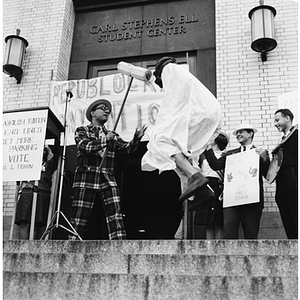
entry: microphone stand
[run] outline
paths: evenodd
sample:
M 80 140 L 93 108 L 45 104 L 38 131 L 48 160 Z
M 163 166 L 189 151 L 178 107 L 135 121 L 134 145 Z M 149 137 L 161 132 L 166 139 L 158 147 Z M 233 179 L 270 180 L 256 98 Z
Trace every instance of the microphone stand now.
M 61 210 L 61 202 L 63 186 L 64 174 L 65 159 L 66 149 L 66 141 L 67 137 L 66 133 L 67 125 L 67 120 L 68 104 L 73 96 L 72 92 L 68 91 L 66 91 L 66 101 L 64 119 L 64 139 L 63 148 L 62 161 L 60 171 L 60 183 L 58 199 L 57 210 L 54 214 L 41 238 L 41 241 L 52 229 L 56 228 L 56 229 L 60 227 L 64 229 L 70 233 L 76 236 L 81 240 L 83 240 L 82 239 L 68 220 Z M 60 224 L 59 223 L 59 218 L 61 214 L 71 229 L 68 228 Z M 54 224 L 54 222 L 56 218 L 56 222 Z

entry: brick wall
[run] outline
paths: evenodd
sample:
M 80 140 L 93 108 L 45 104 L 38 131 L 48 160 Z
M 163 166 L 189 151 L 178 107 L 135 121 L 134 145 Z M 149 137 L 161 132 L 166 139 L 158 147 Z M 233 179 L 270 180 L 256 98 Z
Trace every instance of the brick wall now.
M 278 11 L 275 20 L 275 30 L 278 47 L 268 54 L 267 62 L 262 62 L 259 54 L 251 50 L 251 30 L 248 12 L 254 7 L 258 5 L 258 1 L 230 0 L 216 0 L 216 34 L 217 56 L 217 95 L 222 107 L 222 127 L 230 134 L 241 121 L 248 121 L 258 128 L 259 132 L 255 136 L 255 144 L 270 150 L 274 148 L 280 136 L 273 124 L 273 115 L 277 107 L 277 96 L 298 89 L 297 65 L 298 59 L 298 31 L 297 17 L 298 4 L 290 0 L 271 0 L 265 3 L 274 7 Z M 59 0 L 45 1 L 28 0 L 24 1 L 18 0 L 11 1 L 3 0 L 3 38 L 8 35 L 15 34 L 17 28 L 21 29 L 21 36 L 27 39 L 29 43 L 25 56 L 24 75 L 21 84 L 17 84 L 15 79 L 3 74 L 3 109 L 7 110 L 43 106 L 47 106 L 49 98 L 49 85 L 52 71 L 54 80 L 67 80 L 75 14 L 72 0 Z M 3 187 L 3 216 L 12 216 L 15 194 L 15 182 L 4 182 Z M 265 211 L 270 212 L 277 212 L 277 207 L 274 198 L 274 185 L 265 183 L 265 194 L 266 198 Z M 230 149 L 237 146 L 234 136 L 231 135 Z
M 3 75 L 3 110 L 10 110 L 44 106 L 48 106 L 51 74 L 53 72 L 53 80 L 68 80 L 68 74 L 75 15 L 72 0 L 58 0 L 44 1 L 28 0 L 24 1 L 18 0 L 3 0 L 3 37 L 16 34 L 16 30 L 18 27 L 21 31 L 20 35 L 28 41 L 29 45 L 26 49 L 24 65 L 24 75 L 20 84 L 17 84 L 16 80 L 6 75 Z M 3 216 L 11 216 L 13 211 L 15 194 L 15 182 L 3 182 Z M 5 43 L 3 43 L 3 49 L 5 49 Z
M 278 96 L 284 93 L 293 91 L 298 89 L 298 71 L 297 67 L 298 59 L 298 3 L 291 0 L 273 0 L 265 1 L 265 5 L 273 6 L 277 12 L 275 19 L 275 35 L 278 45 L 274 50 L 268 53 L 266 62 L 261 62 L 260 54 L 251 50 L 251 23 L 248 14 L 251 9 L 259 5 L 259 1 L 229 0 L 216 0 L 216 34 L 217 76 L 217 96 L 222 106 L 222 127 L 226 132 L 231 133 L 237 125 L 243 122 L 249 122 L 258 129 L 254 139 L 254 144 L 271 151 L 280 139 L 280 134 L 273 124 L 274 113 L 278 107 Z M 277 212 L 278 208 L 274 200 L 275 192 L 275 184 L 265 183 L 265 212 Z M 235 137 L 231 134 L 229 149 L 238 146 Z

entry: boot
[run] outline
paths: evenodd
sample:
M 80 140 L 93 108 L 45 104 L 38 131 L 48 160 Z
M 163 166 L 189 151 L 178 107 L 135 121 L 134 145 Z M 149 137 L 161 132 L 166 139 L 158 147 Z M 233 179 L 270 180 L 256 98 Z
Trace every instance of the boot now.
M 179 202 L 182 202 L 190 197 L 195 194 L 197 190 L 201 188 L 202 186 L 207 184 L 208 183 L 208 179 L 204 177 L 200 172 L 194 174 L 189 178 L 188 182 L 187 187 L 184 192 L 183 192 L 179 198 Z

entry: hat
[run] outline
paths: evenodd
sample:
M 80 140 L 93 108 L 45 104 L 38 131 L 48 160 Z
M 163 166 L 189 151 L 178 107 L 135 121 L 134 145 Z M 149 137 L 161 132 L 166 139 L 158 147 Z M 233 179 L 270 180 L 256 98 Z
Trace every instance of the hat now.
M 236 135 L 239 130 L 247 129 L 252 130 L 255 134 L 257 131 L 258 130 L 251 125 L 252 124 L 246 123 L 242 123 L 244 124 L 240 124 L 233 132 L 233 135 Z
M 99 99 L 95 101 L 90 104 L 86 111 L 86 117 L 91 123 L 92 119 L 91 116 L 91 112 L 94 111 L 95 108 L 100 104 L 105 104 L 109 109 L 111 112 L 112 107 L 110 102 L 108 100 L 104 99 Z
M 218 131 L 218 135 L 214 140 L 214 142 L 218 147 L 221 151 L 225 150 L 228 145 L 230 141 L 230 138 L 228 134 L 221 130 Z

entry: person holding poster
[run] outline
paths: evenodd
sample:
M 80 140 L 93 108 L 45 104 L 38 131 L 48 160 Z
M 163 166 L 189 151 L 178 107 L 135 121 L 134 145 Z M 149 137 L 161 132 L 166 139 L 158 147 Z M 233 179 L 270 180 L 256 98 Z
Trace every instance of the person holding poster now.
M 242 225 L 245 239 L 257 239 L 259 231 L 260 221 L 264 204 L 264 197 L 262 176 L 266 177 L 267 172 L 270 162 L 268 151 L 261 148 L 256 148 L 253 144 L 254 135 L 258 130 L 249 124 L 241 124 L 233 133 L 241 146 L 235 149 L 229 150 L 224 155 L 217 159 L 210 145 L 208 143 L 205 153 L 206 158 L 210 166 L 214 170 L 220 170 L 225 169 L 226 161 L 226 157 L 244 151 L 255 148 L 256 153 L 260 155 L 259 168 L 259 202 L 223 208 L 224 225 L 223 230 L 223 238 L 228 239 L 238 239 L 238 232 L 240 224 Z
M 50 196 L 52 181 L 52 175 L 55 169 L 54 165 L 53 154 L 49 146 L 46 145 L 44 148 L 43 155 L 42 168 L 40 180 L 38 182 L 38 186 L 34 186 L 34 181 L 22 182 L 21 187 L 19 193 L 19 200 L 17 203 L 15 224 L 20 225 L 19 234 L 19 239 L 29 239 L 33 197 L 33 192 L 37 192 L 37 202 L 36 207 L 35 226 L 34 239 L 40 239 L 42 235 L 45 230 L 47 223 L 48 213 L 50 200 Z
M 107 121 L 112 109 L 111 103 L 105 99 L 100 99 L 91 103 L 86 111 L 86 118 L 91 122 L 89 125 L 76 128 L 75 133 L 75 141 L 78 149 L 77 154 L 77 165 L 75 171 L 73 184 L 74 194 L 74 198 L 72 204 L 72 210 L 71 223 L 79 235 L 84 239 L 84 234 L 88 228 L 88 223 L 95 201 L 101 201 L 103 205 L 106 218 L 108 237 L 110 240 L 121 239 L 126 239 L 126 234 L 120 204 L 119 190 L 116 181 L 114 171 L 114 163 L 116 151 L 124 151 L 130 153 L 137 149 L 139 143 L 147 128 L 144 126 L 136 130 L 133 139 L 129 142 L 125 142 L 116 132 L 108 130 L 104 125 Z M 76 239 L 76 235 L 69 235 L 69 239 L 73 240 Z
M 206 143 L 218 135 L 217 130 L 220 120 L 221 113 L 219 104 L 217 100 L 213 95 L 201 82 L 182 66 L 178 65 L 174 57 L 162 57 L 156 64 L 154 74 L 156 78 L 155 82 L 159 87 L 164 89 L 165 94 L 160 107 L 156 120 L 155 126 L 147 133 L 149 137 L 149 142 L 147 145 L 147 151 L 142 159 L 142 171 L 149 171 L 158 170 L 161 172 L 168 170 L 175 170 L 181 180 L 181 185 L 184 190 L 179 199 L 181 202 L 191 197 L 199 190 L 213 197 L 214 193 L 208 185 L 208 180 L 199 172 L 198 163 L 199 156 L 205 149 Z M 184 187 L 187 180 L 187 188 Z
M 273 159 L 277 156 L 280 156 L 282 160 L 281 165 L 276 177 L 276 192 L 275 199 L 278 206 L 285 231 L 287 235 L 288 239 L 298 239 L 298 126 L 293 126 L 293 122 L 294 114 L 288 109 L 280 109 L 275 112 L 274 121 L 275 126 L 279 131 L 283 133 L 282 139 L 277 147 L 272 151 Z

